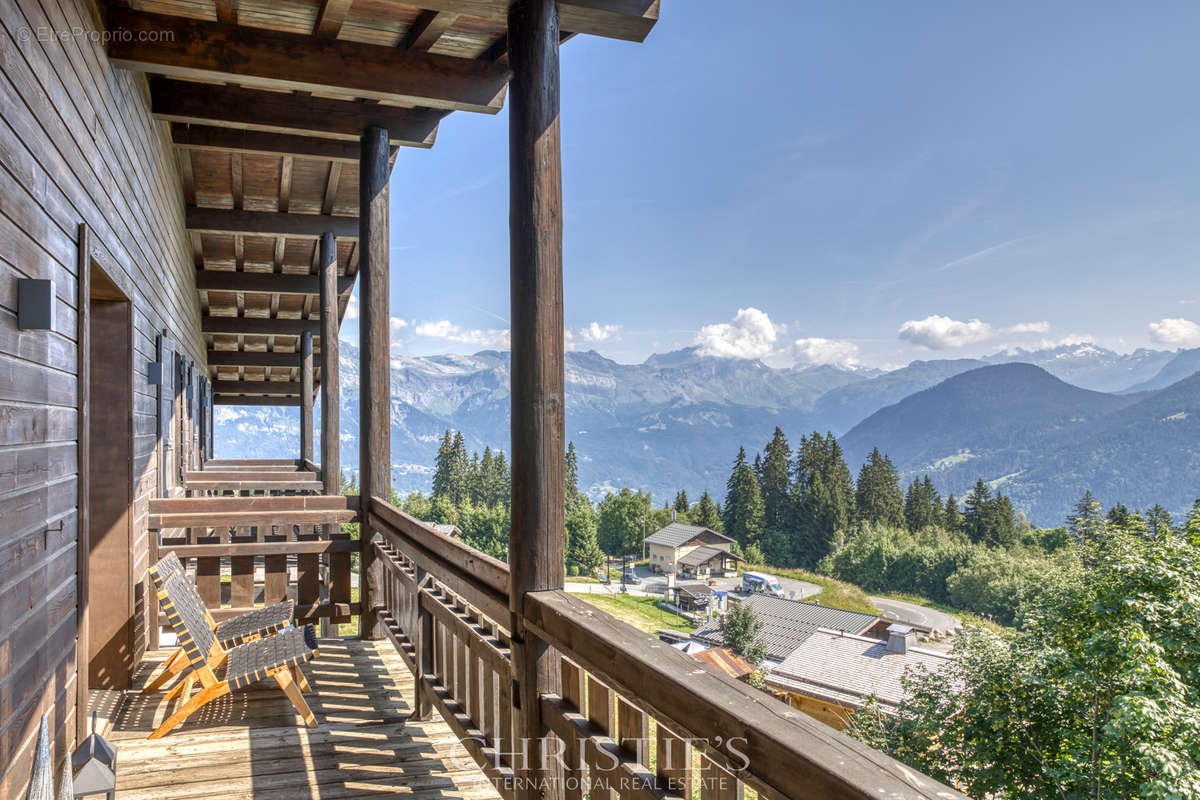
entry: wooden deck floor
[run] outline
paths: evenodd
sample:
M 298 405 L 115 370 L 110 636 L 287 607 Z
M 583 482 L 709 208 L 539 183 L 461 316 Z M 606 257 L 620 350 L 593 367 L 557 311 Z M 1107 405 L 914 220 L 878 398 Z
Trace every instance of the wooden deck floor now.
M 109 738 L 118 749 L 118 798 L 125 800 L 221 797 L 288 800 L 350 798 L 397 795 L 419 798 L 445 797 L 490 800 L 500 797 L 436 713 L 432 722 L 406 724 L 413 696 L 411 676 L 389 643 L 332 638 L 321 640 L 320 657 L 304 667 L 313 691 L 307 696 L 320 725 L 304 729 L 281 691 L 264 683 L 215 701 L 163 739 L 152 741 L 145 739 L 169 711 L 162 692 L 154 695 L 129 694 L 116 716 Z M 166 650 L 149 653 L 138 674 L 139 687 L 167 654 Z

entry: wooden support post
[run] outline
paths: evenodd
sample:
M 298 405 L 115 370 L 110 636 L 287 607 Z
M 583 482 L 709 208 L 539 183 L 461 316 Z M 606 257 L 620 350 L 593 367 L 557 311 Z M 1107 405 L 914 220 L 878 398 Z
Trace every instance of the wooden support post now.
M 388 189 L 389 155 L 388 132 L 384 127 L 367 127 L 361 139 L 359 240 L 360 254 L 360 483 L 363 508 L 368 510 L 372 496 L 390 500 L 389 259 L 389 228 Z M 369 528 L 365 512 L 360 524 L 361 562 L 359 595 L 361 605 L 360 638 L 379 639 L 386 635 L 374 607 L 382 600 L 382 566 L 371 543 L 373 531 Z
M 313 431 L 313 403 L 314 399 L 313 378 L 313 340 L 311 332 L 305 331 L 301 337 L 300 355 L 301 359 L 300 370 L 300 460 L 312 463 L 314 442 Z
M 321 464 L 325 495 L 340 494 L 340 376 L 339 372 L 337 262 L 336 240 L 332 233 L 325 233 L 320 240 L 320 273 L 319 277 L 321 324 L 321 422 Z
M 564 355 L 562 269 L 562 206 L 559 113 L 559 25 L 555 0 L 516 0 L 508 13 L 508 43 L 513 76 L 510 86 L 510 259 L 512 336 L 511 449 L 512 483 L 509 565 L 515 678 L 519 684 L 518 749 L 526 748 L 527 759 L 516 758 L 518 798 L 562 798 L 565 787 L 553 759 L 543 759 L 541 743 L 548 732 L 540 717 L 539 693 L 559 692 L 558 655 L 524 628 L 525 593 L 564 587 Z
M 415 600 L 417 607 L 417 619 L 415 667 L 416 708 L 412 718 L 417 721 L 426 721 L 432 718 L 433 707 L 424 676 L 435 675 L 434 656 L 434 632 L 433 617 L 430 611 L 420 603 L 421 590 L 426 584 L 428 572 L 419 566 L 416 573 L 416 583 L 417 589 Z

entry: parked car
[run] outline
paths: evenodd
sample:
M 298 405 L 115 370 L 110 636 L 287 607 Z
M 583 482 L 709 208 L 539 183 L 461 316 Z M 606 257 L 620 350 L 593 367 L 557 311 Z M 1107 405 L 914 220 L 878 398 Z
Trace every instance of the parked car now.
M 782 598 L 785 594 L 783 588 L 776 577 L 758 572 L 745 572 L 742 577 L 741 592 L 746 593 L 760 593 Z
M 637 576 L 635 572 L 627 570 L 622 573 L 622 584 L 640 585 L 642 582 L 641 578 Z

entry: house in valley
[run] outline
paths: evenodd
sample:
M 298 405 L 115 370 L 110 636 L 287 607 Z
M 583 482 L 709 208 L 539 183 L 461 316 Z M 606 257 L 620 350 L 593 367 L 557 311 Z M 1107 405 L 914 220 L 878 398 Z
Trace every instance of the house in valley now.
M 708 528 L 672 522 L 644 539 L 649 552 L 650 567 L 657 572 L 677 575 L 684 578 L 704 578 L 737 574 L 737 564 L 743 560 L 732 553 L 733 539 Z

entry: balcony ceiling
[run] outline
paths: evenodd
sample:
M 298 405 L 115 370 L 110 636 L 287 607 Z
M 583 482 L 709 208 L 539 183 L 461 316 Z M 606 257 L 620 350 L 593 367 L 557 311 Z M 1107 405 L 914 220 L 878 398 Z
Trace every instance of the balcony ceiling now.
M 432 148 L 440 120 L 455 110 L 492 114 L 501 110 L 508 81 L 506 16 L 510 0 L 422 0 L 418 3 L 371 0 L 133 0 L 108 3 L 108 30 L 129 32 L 111 36 L 108 56 L 117 66 L 148 73 L 153 116 L 169 125 L 179 165 L 209 361 L 218 403 L 295 401 L 299 377 L 299 339 L 305 327 L 314 330 L 315 351 L 320 351 L 317 281 L 318 236 L 329 229 L 338 235 L 339 319 L 344 316 L 357 273 L 358 137 L 367 124 L 387 127 L 394 155 L 399 147 Z M 558 0 L 563 40 L 580 33 L 641 42 L 658 19 L 659 0 Z

